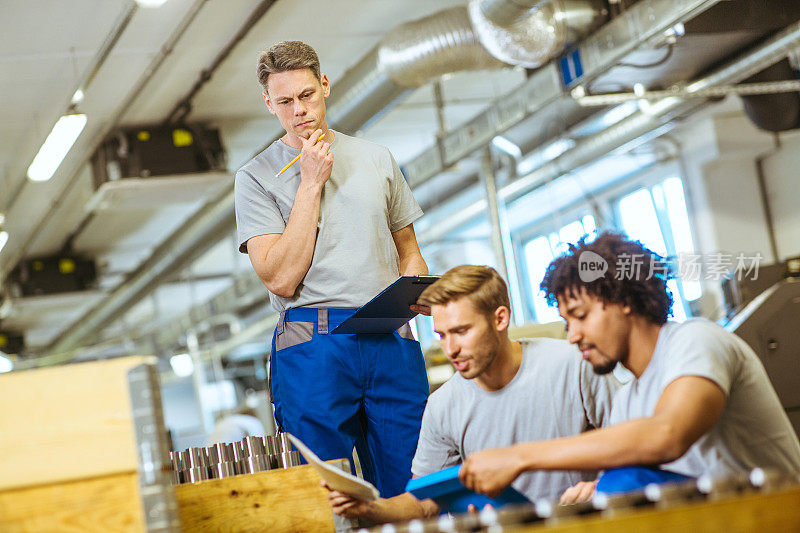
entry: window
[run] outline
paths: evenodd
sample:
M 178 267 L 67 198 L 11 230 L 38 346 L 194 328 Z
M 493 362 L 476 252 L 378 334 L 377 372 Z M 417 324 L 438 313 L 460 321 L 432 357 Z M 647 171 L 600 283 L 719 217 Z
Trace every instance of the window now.
M 547 268 L 553 259 L 567 250 L 567 245 L 576 243 L 584 235 L 593 235 L 596 229 L 594 217 L 587 215 L 582 218 L 574 221 L 547 235 L 541 235 L 527 242 L 524 246 L 524 255 L 529 291 L 530 311 L 537 322 L 542 323 L 553 322 L 561 319 L 556 308 L 550 307 L 539 289 L 539 285 L 544 277 Z
M 678 177 L 670 177 L 649 188 L 641 188 L 626 195 L 617 202 L 618 219 L 622 230 L 633 240 L 637 240 L 658 254 L 668 258 L 673 259 L 684 253 L 693 253 L 694 248 L 682 183 Z M 701 296 L 700 282 L 696 280 L 671 279 L 666 283 L 674 298 L 673 315 L 674 319 L 680 321 L 685 320 L 690 311 L 687 302 L 695 300 Z

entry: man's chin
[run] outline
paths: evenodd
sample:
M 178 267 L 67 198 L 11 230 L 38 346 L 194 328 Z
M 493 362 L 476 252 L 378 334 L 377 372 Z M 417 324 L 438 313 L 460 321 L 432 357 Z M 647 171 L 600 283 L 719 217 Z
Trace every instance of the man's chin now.
M 592 365 L 595 374 L 599 375 L 603 375 L 611 373 L 617 365 L 617 361 L 612 361 L 599 365 Z

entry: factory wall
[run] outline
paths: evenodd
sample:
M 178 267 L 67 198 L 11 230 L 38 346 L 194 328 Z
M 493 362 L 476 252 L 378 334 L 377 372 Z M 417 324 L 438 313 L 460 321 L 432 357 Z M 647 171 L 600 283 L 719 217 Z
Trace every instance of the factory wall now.
M 670 134 L 680 145 L 680 160 L 697 252 L 703 254 L 721 252 L 732 254 L 744 253 L 750 256 L 760 252 L 763 264 L 772 264 L 776 259 L 771 246 L 768 216 L 759 182 L 759 159 L 764 160 L 762 165 L 769 215 L 772 222 L 779 260 L 800 254 L 800 213 L 797 209 L 797 170 L 800 166 L 800 135 L 794 132 L 774 134 L 757 129 L 741 110 L 737 99 L 692 117 Z M 716 319 L 723 315 L 720 283 L 705 282 L 701 309 L 703 315 Z

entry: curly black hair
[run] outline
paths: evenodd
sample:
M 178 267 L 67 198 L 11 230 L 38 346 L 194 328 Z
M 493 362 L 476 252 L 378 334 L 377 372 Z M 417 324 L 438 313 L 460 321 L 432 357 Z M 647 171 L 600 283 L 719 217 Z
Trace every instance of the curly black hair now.
M 658 325 L 665 323 L 671 314 L 673 299 L 666 285 L 667 280 L 671 277 L 668 264 L 663 258 L 636 241 L 629 240 L 624 234 L 607 231 L 602 233 L 593 241 L 588 243 L 586 235 L 575 244 L 570 244 L 568 251 L 551 262 L 540 285 L 549 305 L 556 307 L 558 296 L 572 296 L 584 288 L 588 294 L 595 296 L 603 302 L 629 306 L 633 312 Z M 592 276 L 588 268 L 589 261 L 601 262 L 601 257 L 609 267 L 605 273 L 597 272 Z M 588 251 L 600 257 L 591 255 L 580 257 Z M 588 276 L 597 278 L 584 281 Z

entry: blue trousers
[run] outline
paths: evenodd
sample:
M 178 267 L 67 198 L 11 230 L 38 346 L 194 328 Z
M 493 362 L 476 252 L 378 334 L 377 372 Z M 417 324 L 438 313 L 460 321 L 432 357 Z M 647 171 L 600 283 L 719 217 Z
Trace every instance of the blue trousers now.
M 608 470 L 601 475 L 596 487 L 596 491 L 611 494 L 631 491 L 641 489 L 652 483 L 660 484 L 670 482 L 677 482 L 689 480 L 694 478 L 680 474 L 654 468 L 639 466 L 628 466 Z
M 411 477 L 411 464 L 419 436 L 421 421 L 429 390 L 424 361 L 418 342 L 397 334 L 329 334 L 330 330 L 352 314 L 353 309 L 336 309 L 294 308 L 283 313 L 274 334 L 270 364 L 271 391 L 278 427 L 298 437 L 323 460 L 351 457 L 355 445 L 365 478 L 374 484 L 384 498 L 400 494 Z

